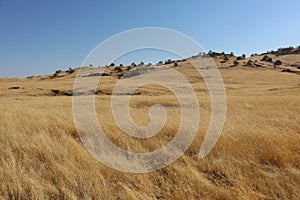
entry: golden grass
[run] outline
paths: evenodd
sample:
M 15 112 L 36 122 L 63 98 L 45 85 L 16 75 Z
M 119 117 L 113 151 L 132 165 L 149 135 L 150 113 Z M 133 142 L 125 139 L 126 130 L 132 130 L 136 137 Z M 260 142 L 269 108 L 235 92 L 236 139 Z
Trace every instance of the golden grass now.
M 133 174 L 120 172 L 112 169 L 94 159 L 85 149 L 77 136 L 72 116 L 72 97 L 60 96 L 47 96 L 51 89 L 71 90 L 75 76 L 62 78 L 55 80 L 6 80 L 1 82 L 0 91 L 0 149 L 1 153 L 0 168 L 0 197 L 4 199 L 120 199 L 259 199 L 300 199 L 300 193 L 300 104 L 299 100 L 300 88 L 298 75 L 284 73 L 263 69 L 248 69 L 241 68 L 221 70 L 227 92 L 227 115 L 223 132 L 212 152 L 205 159 L 199 159 L 197 155 L 210 120 L 210 103 L 207 91 L 203 81 L 194 76 L 188 65 L 181 63 L 178 69 L 188 74 L 199 99 L 201 118 L 200 128 L 192 145 L 181 158 L 166 168 L 146 174 Z M 159 102 L 167 106 L 168 118 L 167 124 L 157 136 L 149 139 L 134 139 L 122 133 L 114 123 L 111 112 L 109 95 L 99 95 L 96 99 L 98 117 L 110 139 L 119 146 L 132 151 L 145 152 L 161 147 L 172 139 L 176 131 L 180 113 L 176 99 L 169 93 L 152 96 L 148 96 L 157 89 L 150 85 L 141 89 L 141 95 L 132 97 L 131 104 L 131 114 L 137 123 L 143 125 L 149 123 L 147 112 L 150 105 Z M 117 79 L 105 76 L 103 88 L 110 89 Z M 20 90 L 7 90 L 13 86 L 21 86 Z M 166 88 L 160 88 L 163 92 Z

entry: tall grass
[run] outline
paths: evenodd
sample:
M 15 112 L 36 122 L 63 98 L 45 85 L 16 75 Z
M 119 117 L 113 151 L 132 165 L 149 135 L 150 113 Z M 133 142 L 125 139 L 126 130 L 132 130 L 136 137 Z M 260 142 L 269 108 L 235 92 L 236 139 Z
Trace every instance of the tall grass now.
M 146 199 L 290 199 L 300 199 L 300 136 L 299 77 L 292 75 L 287 76 L 276 72 L 264 71 L 264 75 L 251 70 L 222 71 L 227 89 L 228 101 L 228 111 L 224 129 L 219 141 L 211 153 L 204 160 L 196 157 L 210 120 L 210 102 L 202 82 L 195 81 L 193 86 L 199 89 L 198 96 L 201 109 L 201 126 L 193 143 L 183 156 L 171 165 L 163 169 L 145 174 L 133 174 L 120 172 L 110 168 L 93 158 L 83 146 L 77 135 L 72 116 L 71 97 L 49 97 L 44 95 L 35 97 L 19 94 L 8 94 L 0 99 L 0 196 L 4 199 Z M 123 148 L 133 151 L 146 152 L 160 147 L 170 141 L 176 132 L 176 125 L 180 114 L 176 101 L 170 93 L 165 95 L 155 96 L 142 95 L 133 97 L 131 104 L 131 113 L 135 121 L 141 125 L 149 123 L 149 119 L 147 115 L 148 105 L 158 101 L 169 106 L 167 111 L 171 114 L 165 127 L 156 137 L 147 140 L 133 139 L 123 134 L 114 123 L 111 113 L 109 96 L 98 96 L 96 100 L 99 120 L 102 124 L 109 138 L 116 144 Z M 34 90 L 36 82 L 31 81 L 22 83 Z M 146 93 L 152 93 L 153 88 L 149 87 Z M 285 79 L 285 84 L 277 84 Z M 7 85 L 0 88 L 3 92 Z

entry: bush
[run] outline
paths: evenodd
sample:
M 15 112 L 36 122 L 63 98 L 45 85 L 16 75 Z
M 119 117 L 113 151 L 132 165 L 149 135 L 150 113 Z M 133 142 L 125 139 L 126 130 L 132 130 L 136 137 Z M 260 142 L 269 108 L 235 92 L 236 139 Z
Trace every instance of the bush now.
M 262 61 L 268 62 L 272 63 L 272 58 L 267 56 L 266 54 L 261 60 Z
M 75 72 L 75 70 L 71 68 L 68 69 L 70 70 L 65 71 L 70 74 L 71 74 Z
M 277 59 L 274 63 L 274 65 L 281 65 L 282 63 L 282 61 L 278 60 Z
M 240 63 L 238 61 L 234 61 L 233 66 L 236 66 Z
M 58 74 L 62 72 L 61 70 L 57 70 L 56 72 L 55 70 L 55 74 Z
M 251 67 L 253 63 L 253 61 L 249 60 L 248 60 L 246 64 L 247 66 Z
M 174 62 L 174 67 L 177 67 L 178 65 L 178 63 L 176 62 Z
M 122 72 L 122 69 L 119 67 L 115 67 L 114 70 L 120 72 Z
M 120 64 L 119 67 L 123 67 L 123 64 Z
M 115 66 L 115 64 L 113 63 L 111 63 L 110 66 Z
M 260 60 L 262 61 L 266 61 L 268 58 L 268 56 L 266 55 Z

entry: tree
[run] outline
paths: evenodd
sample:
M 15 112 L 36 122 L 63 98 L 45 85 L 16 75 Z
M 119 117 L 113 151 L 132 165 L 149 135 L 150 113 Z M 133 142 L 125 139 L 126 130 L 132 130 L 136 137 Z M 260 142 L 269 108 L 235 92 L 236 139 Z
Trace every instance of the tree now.
M 134 62 L 132 63 L 131 64 L 132 67 L 136 67 L 137 66 Z
M 165 61 L 165 64 L 169 64 L 173 62 L 171 61 L 173 60 L 169 59 Z
M 115 64 L 113 63 L 111 63 L 110 66 L 115 66 Z
M 163 65 L 163 61 L 160 61 L 156 64 L 160 65 Z
M 244 54 L 242 54 L 242 58 L 245 59 L 246 57 L 246 55 Z
M 70 74 L 71 74 L 75 72 L 75 70 L 71 68 L 68 68 L 70 69 L 66 71 Z

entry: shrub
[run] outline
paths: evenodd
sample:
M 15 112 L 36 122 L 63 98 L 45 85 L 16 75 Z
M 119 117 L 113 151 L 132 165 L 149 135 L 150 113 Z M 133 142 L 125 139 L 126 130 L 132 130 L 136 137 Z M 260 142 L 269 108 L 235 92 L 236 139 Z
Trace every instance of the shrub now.
M 120 64 L 119 67 L 123 67 L 123 64 Z
M 261 60 L 261 61 L 270 62 L 272 63 L 272 58 L 267 56 L 266 54 Z
M 119 67 L 115 67 L 114 70 L 120 72 L 123 70 Z
M 71 68 L 68 69 L 70 70 L 65 71 L 70 74 L 71 74 L 75 72 L 75 70 Z
M 178 65 L 178 63 L 176 62 L 174 62 L 174 67 L 177 67 Z
M 55 70 L 55 74 L 58 74 L 62 72 L 61 70 L 57 70 L 56 72 Z
M 115 66 L 115 64 L 113 63 L 111 63 L 110 66 Z
M 278 60 L 277 59 L 274 63 L 274 65 L 281 65 L 282 63 L 282 61 Z
M 246 64 L 247 66 L 251 67 L 253 63 L 253 61 L 252 60 L 248 60 Z
M 266 61 L 267 62 L 273 63 L 272 62 L 272 58 L 268 57 Z
M 266 61 L 268 57 L 266 54 L 261 60 L 262 61 Z
M 246 55 L 244 54 L 242 54 L 242 58 L 245 59 L 246 57 Z
M 236 66 L 240 63 L 238 61 L 234 61 L 233 66 Z

